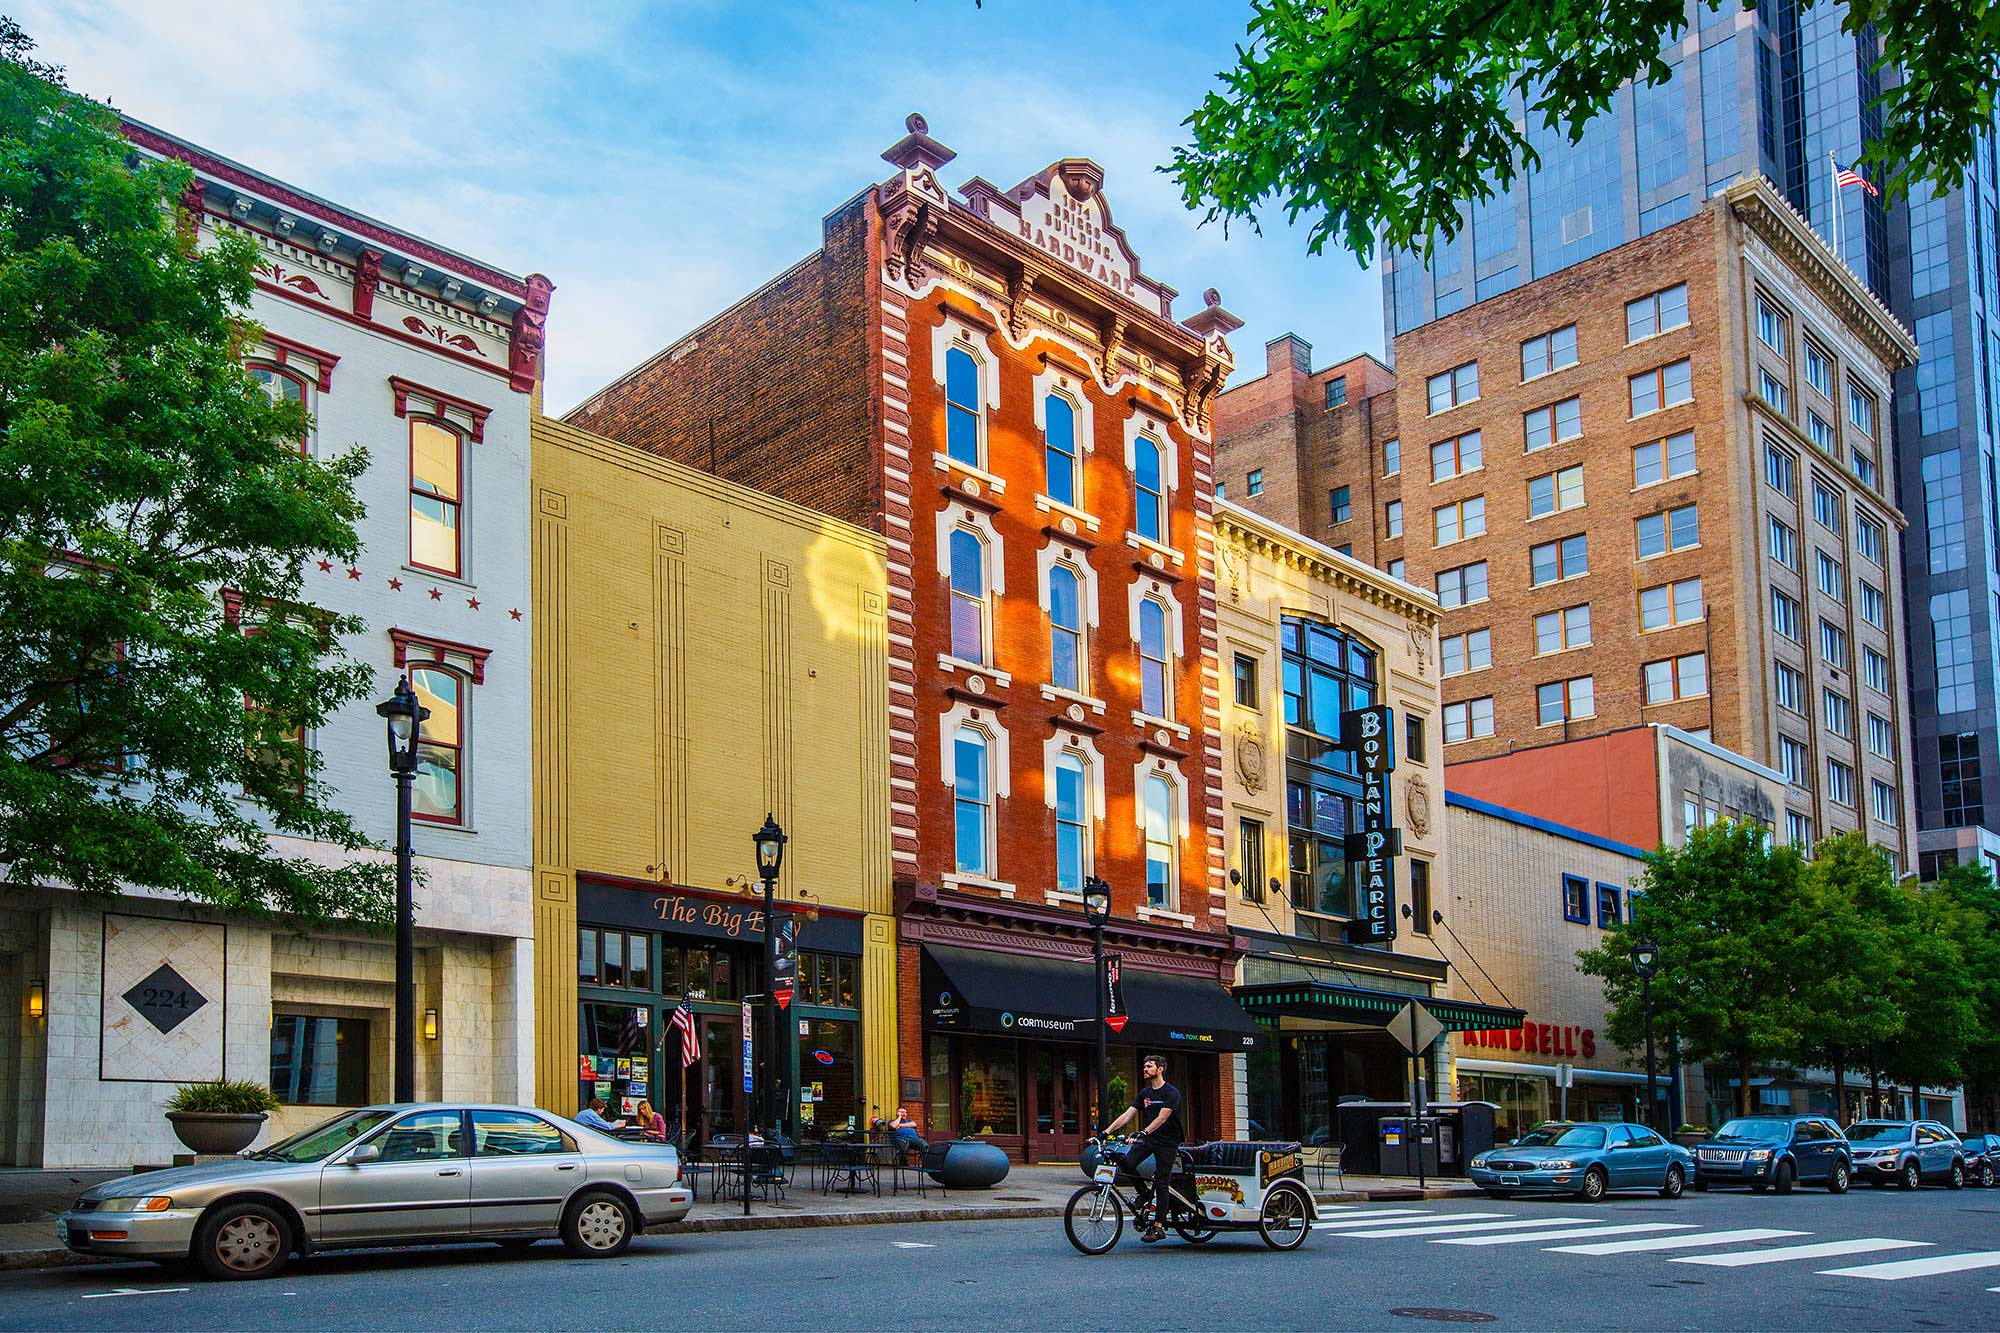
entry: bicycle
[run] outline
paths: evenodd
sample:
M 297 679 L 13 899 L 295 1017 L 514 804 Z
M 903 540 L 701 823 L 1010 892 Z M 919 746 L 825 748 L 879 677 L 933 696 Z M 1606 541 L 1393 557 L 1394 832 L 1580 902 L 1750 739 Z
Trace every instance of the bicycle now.
M 1204 1245 L 1222 1231 L 1257 1231 L 1267 1245 L 1279 1251 L 1294 1251 L 1304 1243 L 1317 1211 L 1303 1180 L 1303 1166 L 1296 1143 L 1220 1142 L 1179 1148 L 1171 1179 L 1154 1189 L 1153 1202 L 1160 1223 L 1191 1245 Z M 1145 1214 L 1137 1192 L 1138 1178 L 1122 1164 L 1125 1138 L 1091 1142 L 1100 1154 L 1090 1182 L 1073 1193 L 1064 1210 L 1065 1234 L 1080 1253 L 1094 1256 L 1109 1252 L 1121 1238 L 1128 1208 L 1138 1224 Z M 1131 1189 L 1130 1203 L 1120 1191 L 1121 1185 Z

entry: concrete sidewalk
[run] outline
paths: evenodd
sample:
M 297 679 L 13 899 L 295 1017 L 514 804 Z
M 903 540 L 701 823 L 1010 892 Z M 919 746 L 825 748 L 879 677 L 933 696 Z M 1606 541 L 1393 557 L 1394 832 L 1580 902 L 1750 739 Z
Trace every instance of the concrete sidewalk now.
M 696 1207 L 687 1220 L 657 1229 L 700 1232 L 1055 1217 L 1084 1178 L 1076 1165 L 1016 1166 L 1001 1184 L 989 1190 L 945 1192 L 932 1185 L 923 1196 L 910 1187 L 894 1193 L 885 1178 L 881 1193 L 822 1194 L 803 1173 L 790 1182 L 783 1199 L 753 1199 L 750 1216 L 743 1217 L 740 1200 L 710 1202 L 703 1178 Z M 55 1244 L 53 1219 L 89 1186 L 127 1173 L 115 1171 L 45 1171 L 0 1169 L 0 1270 L 103 1261 L 71 1253 Z M 1448 1180 L 1420 1193 L 1413 1179 L 1348 1175 L 1343 1188 L 1315 1192 L 1321 1203 L 1403 1200 L 1446 1197 L 1474 1191 L 1466 1181 Z

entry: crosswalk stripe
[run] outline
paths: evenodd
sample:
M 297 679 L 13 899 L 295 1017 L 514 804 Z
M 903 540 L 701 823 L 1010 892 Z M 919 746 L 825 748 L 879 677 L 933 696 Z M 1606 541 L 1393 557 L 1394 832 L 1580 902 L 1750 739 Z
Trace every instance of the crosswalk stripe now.
M 1362 1238 L 1440 1235 L 1456 1232 L 1488 1232 L 1570 1224 L 1586 1225 L 1590 1218 L 1538 1217 L 1500 1221 L 1424 1223 L 1423 1219 L 1413 1219 L 1418 1224 L 1366 1230 L 1351 1230 L 1344 1232 L 1345 1236 Z
M 1552 1240 L 1568 1240 L 1584 1237 L 1618 1235 L 1681 1229 L 1691 1229 L 1693 1224 L 1622 1224 L 1580 1228 L 1575 1227 L 1500 1235 L 1443 1238 L 1430 1242 L 1434 1244 L 1484 1246 L 1525 1243 Z
M 1857 1277 L 1881 1280 L 1897 1280 L 2000 1266 L 2000 1250 L 1936 1256 L 1830 1270 L 1820 1270 L 1817 1275 Z
M 1775 1229 L 1738 1229 L 1685 1235 L 1593 1244 L 1551 1247 L 1557 1252 L 1597 1255 L 1608 1255 L 1678 1248 L 1691 1248 L 1709 1245 L 1809 1235 L 1809 1232 Z M 1995 1262 L 2000 1264 L 2000 1255 L 1995 1255 Z
M 1379 1215 L 1372 1217 L 1343 1218 L 1323 1225 L 1342 1228 L 1373 1228 L 1379 1223 L 1386 1230 L 1400 1229 L 1408 1226 L 1453 1223 L 1480 1220 L 1506 1218 L 1509 1214 L 1486 1212 L 1468 1212 L 1444 1214 L 1426 1212 L 1390 1219 Z
M 1434 1221 L 1439 1220 L 1440 1214 L 1424 1210 L 1393 1210 L 1371 1215 L 1350 1215 L 1321 1223 L 1316 1223 L 1314 1227 L 1367 1227 L 1394 1222 L 1399 1225 L 1403 1222 Z
M 1670 1262 L 1727 1267 L 1739 1267 L 1800 1260 L 1834 1257 L 1842 1255 L 1927 1246 L 1931 1243 L 1887 1238 L 1865 1238 L 1731 1253 L 1677 1257 Z

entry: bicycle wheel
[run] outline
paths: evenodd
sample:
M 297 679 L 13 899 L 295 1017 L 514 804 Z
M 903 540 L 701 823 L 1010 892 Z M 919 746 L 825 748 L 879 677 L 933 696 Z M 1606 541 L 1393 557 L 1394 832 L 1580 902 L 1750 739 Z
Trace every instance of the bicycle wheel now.
M 1290 1181 L 1280 1181 L 1267 1191 L 1259 1218 L 1260 1235 L 1267 1245 L 1274 1249 L 1284 1251 L 1294 1250 L 1304 1243 L 1311 1221 L 1311 1204 L 1303 1188 Z
M 1204 1244 L 1214 1239 L 1218 1233 L 1214 1230 L 1203 1227 L 1197 1222 L 1183 1220 L 1174 1222 L 1174 1230 L 1185 1242 L 1197 1245 Z
M 1071 1244 L 1084 1255 L 1099 1255 L 1110 1251 L 1120 1239 L 1124 1223 L 1124 1208 L 1121 1198 L 1112 1186 L 1093 1183 L 1079 1188 L 1070 1198 L 1064 1212 L 1065 1231 Z

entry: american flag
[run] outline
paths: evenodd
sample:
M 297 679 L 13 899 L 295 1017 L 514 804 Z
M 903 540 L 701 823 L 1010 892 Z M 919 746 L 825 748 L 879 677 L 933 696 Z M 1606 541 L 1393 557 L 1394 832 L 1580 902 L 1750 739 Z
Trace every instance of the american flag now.
M 681 1051 L 681 1063 L 683 1070 L 694 1064 L 698 1057 L 698 1046 L 693 1015 L 685 995 L 671 1017 L 667 1026 L 669 1033 L 678 1032 Z
M 1852 167 L 1837 167 L 1835 177 L 1836 189 L 1844 189 L 1858 184 L 1871 196 L 1880 196 L 1877 188 Z

